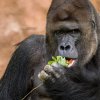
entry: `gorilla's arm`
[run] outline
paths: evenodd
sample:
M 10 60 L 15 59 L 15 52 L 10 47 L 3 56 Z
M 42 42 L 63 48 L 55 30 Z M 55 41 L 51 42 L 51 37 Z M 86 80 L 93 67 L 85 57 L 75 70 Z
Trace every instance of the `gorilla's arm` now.
M 19 100 L 27 94 L 30 90 L 31 88 L 32 90 L 33 84 L 31 82 L 31 78 L 34 73 L 34 67 L 37 66 L 38 68 L 38 62 L 41 63 L 41 61 L 38 61 L 41 59 L 43 50 L 44 36 L 38 36 L 34 35 L 30 37 L 21 43 L 20 45 L 14 53 L 8 66 L 4 75 L 1 80 L 0 85 L 0 100 Z

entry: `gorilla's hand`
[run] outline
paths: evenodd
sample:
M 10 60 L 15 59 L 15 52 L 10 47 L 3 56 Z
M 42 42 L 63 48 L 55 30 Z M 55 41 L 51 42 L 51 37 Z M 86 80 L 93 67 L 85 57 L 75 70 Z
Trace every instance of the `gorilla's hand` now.
M 47 91 L 52 99 L 53 100 L 67 100 L 65 99 L 72 100 L 100 100 L 98 99 L 90 99 L 93 97 L 89 97 L 87 96 L 92 95 L 92 94 L 96 88 L 97 91 L 98 86 L 93 84 L 96 84 L 97 82 L 92 83 L 92 82 L 89 81 L 89 83 L 85 78 L 84 79 L 80 73 L 79 75 L 77 71 L 77 74 L 75 70 L 76 69 L 66 68 L 58 64 L 55 64 L 51 66 L 50 65 L 46 65 L 43 71 L 40 72 L 39 77 L 39 78 L 43 80 L 44 86 L 45 86 Z M 77 94 L 78 92 L 78 96 Z
M 56 95 L 64 92 L 65 89 L 64 88 L 67 82 L 66 72 L 65 74 L 66 70 L 67 69 L 62 66 L 58 64 L 53 64 L 50 66 L 51 65 L 46 65 L 44 68 L 44 70 L 40 72 L 39 77 L 42 81 L 43 79 L 44 84 L 46 88 L 49 93 L 52 91 L 52 94 L 56 94 Z

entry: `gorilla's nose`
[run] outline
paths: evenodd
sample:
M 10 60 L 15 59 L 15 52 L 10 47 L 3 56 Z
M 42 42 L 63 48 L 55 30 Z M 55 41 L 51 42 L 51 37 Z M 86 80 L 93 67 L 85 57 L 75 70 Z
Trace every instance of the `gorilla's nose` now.
M 62 44 L 61 46 L 60 44 L 60 49 L 61 51 L 66 50 L 70 50 L 71 49 L 71 45 L 69 44 L 66 45 Z
M 76 49 L 74 44 L 70 43 L 61 43 L 58 48 L 59 55 L 70 58 L 78 58 L 78 54 L 77 49 Z

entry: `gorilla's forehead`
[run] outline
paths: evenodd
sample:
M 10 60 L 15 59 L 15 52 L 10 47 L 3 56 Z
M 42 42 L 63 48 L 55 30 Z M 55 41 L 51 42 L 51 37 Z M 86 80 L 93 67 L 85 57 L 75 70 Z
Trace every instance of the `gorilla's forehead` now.
M 66 0 L 53 0 L 51 6 L 52 9 L 56 9 L 60 7 L 65 3 L 66 3 Z
M 93 29 L 92 30 L 92 26 L 91 22 L 94 20 L 95 22 L 95 19 L 93 19 L 93 15 L 94 15 L 93 11 L 92 6 L 89 1 L 90 0 L 53 0 L 50 8 L 48 13 L 47 22 L 47 30 L 48 32 L 52 32 L 56 30 L 70 30 L 77 29 L 77 28 L 81 30 L 82 33 L 87 34 L 87 33 L 89 34 L 91 33 Z
M 53 0 L 51 6 L 49 10 L 48 17 L 49 19 L 48 20 L 56 21 L 54 20 L 56 19 L 57 21 L 57 17 L 59 20 L 59 17 L 66 18 L 68 15 L 71 19 L 71 16 L 77 20 L 83 19 L 81 20 L 86 21 L 87 21 L 91 20 L 92 16 L 91 15 L 92 13 L 90 12 L 92 12 L 89 1 L 87 0 Z M 85 17 L 85 18 L 82 17 L 86 16 Z
M 53 0 L 51 6 L 52 4 L 52 9 L 56 9 L 63 6 L 65 3 L 66 5 L 66 6 L 70 4 L 74 5 L 80 8 L 84 8 L 85 6 L 85 9 L 87 5 L 88 7 L 88 0 Z

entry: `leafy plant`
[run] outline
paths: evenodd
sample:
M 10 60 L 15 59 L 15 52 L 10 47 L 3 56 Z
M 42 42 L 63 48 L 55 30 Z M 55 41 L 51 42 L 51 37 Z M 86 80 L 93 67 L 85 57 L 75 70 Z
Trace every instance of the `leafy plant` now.
M 68 61 L 66 61 L 65 57 L 59 56 L 54 57 L 53 55 L 51 62 L 50 60 L 48 63 L 48 65 L 51 65 L 55 63 L 61 64 L 63 66 L 67 67 L 68 65 Z

